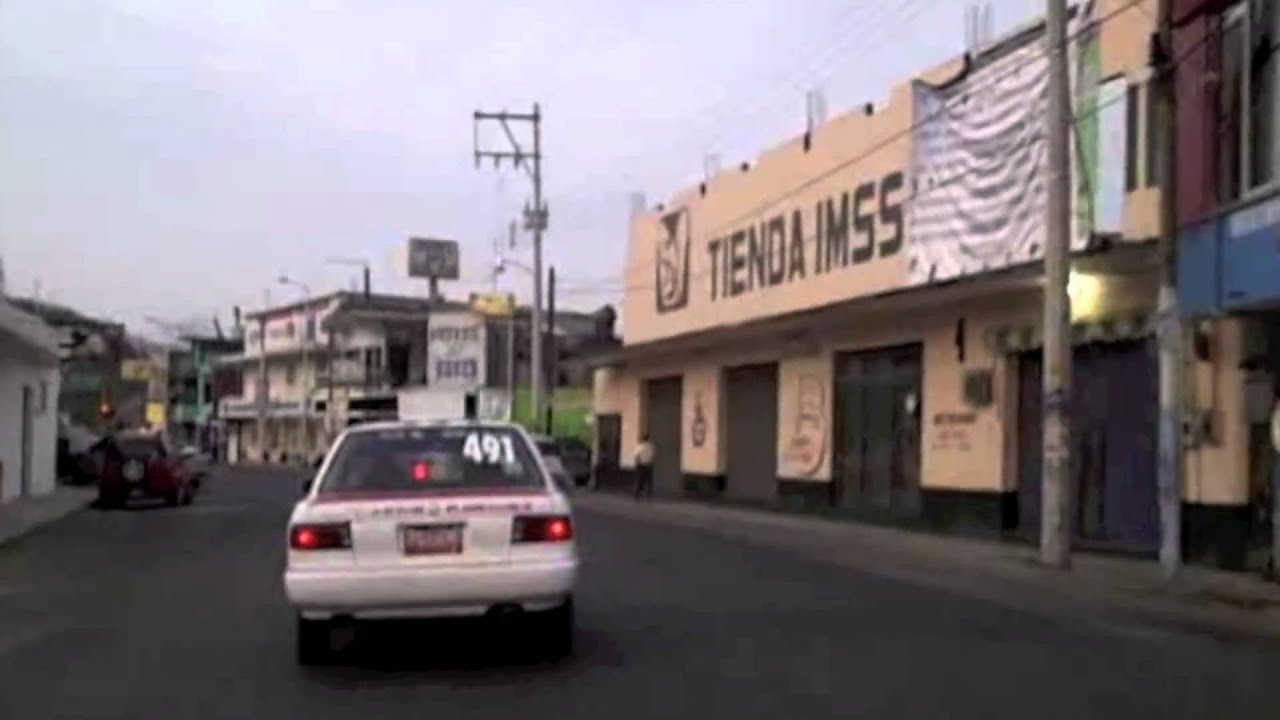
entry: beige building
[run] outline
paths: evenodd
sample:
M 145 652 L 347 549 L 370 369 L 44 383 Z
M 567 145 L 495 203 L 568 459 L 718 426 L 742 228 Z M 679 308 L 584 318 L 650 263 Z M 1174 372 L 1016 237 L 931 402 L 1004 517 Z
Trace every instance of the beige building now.
M 892 88 L 886 100 L 834 118 L 735 170 L 722 172 L 632 220 L 626 261 L 622 351 L 600 362 L 594 390 L 600 482 L 626 482 L 635 447 L 646 433 L 656 446 L 655 483 L 658 493 L 850 512 L 1035 537 L 1039 536 L 1041 257 L 1044 241 L 1043 32 L 1033 28 Z M 1074 351 L 1072 524 L 1077 544 L 1152 553 L 1159 541 L 1155 478 L 1156 382 L 1152 313 L 1155 300 L 1153 240 L 1159 233 L 1158 197 L 1149 156 L 1146 49 L 1156 8 L 1105 0 L 1072 22 L 1076 125 L 1072 292 Z M 1184 493 L 1189 550 L 1234 565 L 1244 561 L 1239 524 L 1248 499 L 1236 332 L 1229 323 L 1205 326 L 1213 352 L 1195 359 L 1186 396 L 1192 419 L 1213 418 L 1211 431 L 1189 434 Z

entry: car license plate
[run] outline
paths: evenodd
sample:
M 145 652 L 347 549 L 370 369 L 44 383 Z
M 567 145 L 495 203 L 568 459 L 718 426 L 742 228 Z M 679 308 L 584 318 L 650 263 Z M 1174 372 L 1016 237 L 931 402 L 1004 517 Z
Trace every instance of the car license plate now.
M 407 526 L 402 529 L 403 547 L 405 555 L 450 554 L 459 554 L 462 549 L 462 525 L 435 525 L 433 526 Z
M 143 473 L 143 469 L 141 463 L 135 461 L 131 461 L 124 467 L 124 473 L 125 479 L 132 482 L 136 482 L 142 479 Z

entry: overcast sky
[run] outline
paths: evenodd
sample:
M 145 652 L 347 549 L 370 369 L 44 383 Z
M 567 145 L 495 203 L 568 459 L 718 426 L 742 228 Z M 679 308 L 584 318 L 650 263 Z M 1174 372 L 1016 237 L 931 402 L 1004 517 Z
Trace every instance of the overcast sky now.
M 551 228 L 545 246 L 565 289 L 561 303 L 586 309 L 617 300 L 630 192 L 643 191 L 652 205 L 697 178 L 709 152 L 732 166 L 803 131 L 805 89 L 823 88 L 832 114 L 884 95 L 892 84 L 963 49 L 963 0 L 615 0 L 216 0 L 0 0 L 0 249 L 10 294 L 41 296 L 141 326 L 148 315 L 174 320 L 230 314 L 230 308 L 298 298 L 300 290 L 276 284 L 281 271 L 302 280 L 316 293 L 347 287 L 358 270 L 325 263 L 329 256 L 363 257 L 373 262 L 375 291 L 423 292 L 400 274 L 391 259 L 410 234 L 458 239 L 462 246 L 464 282 L 443 285 L 453 295 L 488 288 L 493 245 L 530 193 L 527 175 L 472 162 L 472 111 L 542 107 Z M 1044 4 L 1035 0 L 992 0 L 998 31 L 1025 21 Z M 517 272 L 500 285 L 527 295 L 528 278 Z M 529 242 L 523 237 L 513 256 L 528 262 Z

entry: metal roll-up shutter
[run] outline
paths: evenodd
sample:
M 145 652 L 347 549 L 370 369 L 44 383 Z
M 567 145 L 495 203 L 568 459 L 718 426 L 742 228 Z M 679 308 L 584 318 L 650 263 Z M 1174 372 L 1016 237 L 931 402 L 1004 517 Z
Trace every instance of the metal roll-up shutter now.
M 682 486 L 681 449 L 682 439 L 682 379 L 678 377 L 648 380 L 646 388 L 646 429 L 654 448 L 654 490 L 655 494 L 675 495 L 680 493 Z
M 771 500 L 776 497 L 777 485 L 778 367 L 776 363 L 736 367 L 728 370 L 726 378 L 727 397 L 726 472 L 726 496 L 734 498 L 752 500 Z

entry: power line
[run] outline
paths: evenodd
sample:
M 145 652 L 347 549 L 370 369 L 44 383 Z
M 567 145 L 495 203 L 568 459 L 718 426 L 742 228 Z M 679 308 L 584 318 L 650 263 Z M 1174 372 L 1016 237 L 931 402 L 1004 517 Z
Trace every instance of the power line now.
M 759 119 L 774 103 L 768 102 L 779 97 L 779 88 L 787 90 L 794 89 L 802 76 L 815 73 L 815 63 L 810 62 L 808 66 L 799 68 L 799 72 L 794 71 L 787 75 L 785 82 L 776 84 L 773 92 L 760 95 L 755 103 L 746 105 L 748 112 L 726 116 L 721 120 L 731 120 L 740 125 L 743 117 L 753 120 Z M 866 58 L 884 46 L 893 37 L 887 33 L 875 37 L 871 43 L 862 43 L 857 46 L 863 50 L 851 58 L 845 57 L 841 51 L 853 42 L 834 43 L 828 46 L 826 52 L 819 55 L 818 72 L 823 73 L 835 62 L 842 59 L 853 62 L 860 58 Z M 577 211 L 561 218 L 560 227 L 579 226 L 592 226 L 596 223 L 611 219 L 604 214 L 614 212 L 610 205 L 592 202 L 587 209 Z M 880 13 L 873 13 L 874 19 L 865 15 L 857 21 L 848 24 L 858 27 L 874 26 L 883 23 L 894 7 L 885 3 L 873 6 Z M 898 22 L 910 22 L 923 8 L 916 5 L 921 0 L 901 0 L 897 6 L 900 16 Z M 585 180 L 594 180 L 604 176 L 604 171 L 586 175 Z M 857 33 L 840 32 L 841 36 L 848 36 L 857 41 L 863 38 Z M 554 195 L 563 197 L 571 191 L 561 190 Z M 691 136 L 684 142 L 689 143 L 699 138 Z M 576 189 L 578 182 L 569 187 Z M 722 93 L 722 97 L 728 97 L 727 93 Z M 734 138 L 742 137 L 741 132 Z
M 830 168 L 730 219 L 713 226 L 703 234 L 709 236 L 738 225 L 765 212 L 785 200 L 789 199 L 840 172 L 854 166 L 897 142 L 905 139 L 925 125 L 941 117 L 954 108 L 951 103 L 944 103 L 938 110 L 914 121 L 906 128 L 882 139 L 863 151 L 835 164 Z M 1070 42 L 1089 32 L 1096 30 L 1144 0 L 1127 0 L 1127 2 L 1069 35 L 1066 39 Z M 1033 60 L 1009 66 L 1007 71 L 993 77 L 987 82 L 970 88 L 970 94 L 993 86 L 1015 74 Z M 656 266 L 656 258 L 644 258 L 625 267 L 623 279 L 634 272 Z M 625 287 L 627 292 L 653 288 L 652 283 Z M 1110 104 L 1095 107 L 1087 113 L 1074 117 L 1073 122 L 1084 118 Z M 690 279 L 699 279 L 711 273 L 710 267 L 692 275 Z
M 711 135 L 720 135 L 724 125 L 731 123 L 740 128 L 744 126 L 743 120 L 758 120 L 766 110 L 776 105 L 775 100 L 785 91 L 793 91 L 798 83 L 815 72 L 823 72 L 835 61 L 841 59 L 843 50 L 854 44 L 863 50 L 854 57 L 862 57 L 884 45 L 892 36 L 885 34 L 876 36 L 873 43 L 859 42 L 866 38 L 853 30 L 882 24 L 895 6 L 879 3 L 872 6 L 872 15 L 866 14 L 844 24 L 836 35 L 850 38 L 844 41 L 825 44 L 826 50 L 811 59 L 809 63 L 786 74 L 768 91 L 756 95 L 754 103 L 729 105 L 716 110 L 709 121 L 699 127 L 712 130 Z M 596 172 L 587 174 L 555 192 L 554 196 L 564 196 L 600 179 L 608 172 Z M 912 18 L 923 9 L 914 6 L 922 0 L 899 0 L 897 10 L 906 12 L 903 21 Z M 683 151 L 686 146 L 702 140 L 702 136 L 691 134 L 674 147 Z M 713 107 L 729 98 L 730 93 L 722 92 Z M 600 205 L 592 205 L 593 209 L 598 209 Z

